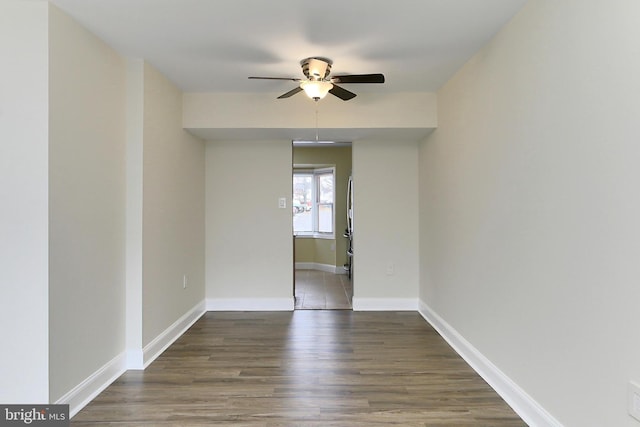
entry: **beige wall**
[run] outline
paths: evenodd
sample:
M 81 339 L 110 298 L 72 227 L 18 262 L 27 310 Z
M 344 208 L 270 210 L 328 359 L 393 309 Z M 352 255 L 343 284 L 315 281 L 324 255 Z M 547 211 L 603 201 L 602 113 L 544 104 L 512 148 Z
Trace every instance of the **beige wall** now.
M 49 15 L 49 254 L 49 286 L 50 400 L 55 401 L 121 353 L 124 347 L 125 190 L 125 63 L 118 54 L 54 6 L 50 6 Z
M 324 266 L 338 267 L 337 274 L 342 274 L 344 269 L 342 268 L 345 262 L 336 261 L 336 241 L 333 239 L 326 239 L 302 237 L 295 237 L 295 263 L 306 263 L 319 264 L 315 267 L 321 268 Z
M 299 128 L 316 129 L 316 117 L 310 100 L 303 96 L 293 97 L 283 102 L 275 100 L 281 94 L 249 93 L 184 93 L 184 128 L 198 130 L 203 128 L 222 129 L 238 128 L 259 129 L 265 132 L 274 128 L 294 129 Z M 437 125 L 436 98 L 435 93 L 400 93 L 374 94 L 361 93 L 351 101 L 345 102 L 335 97 L 326 97 L 319 106 L 319 128 L 384 128 L 388 129 L 403 128 L 433 128 Z
M 320 239 L 306 238 L 295 238 L 295 263 L 316 263 L 316 241 Z
M 354 213 L 354 309 L 417 309 L 418 293 L 418 146 L 417 142 L 379 141 L 356 141 L 353 145 Z
M 143 286 L 143 345 L 147 345 L 182 316 L 204 300 L 205 198 L 205 150 L 203 142 L 182 129 L 182 92 L 149 64 L 144 64 L 143 133 L 143 204 L 142 208 Z M 187 287 L 183 288 L 183 275 L 187 276 Z
M 20 404 L 26 402 L 47 402 L 49 395 L 49 376 L 48 355 L 49 351 L 48 252 L 48 5 L 43 2 L 0 1 L 0 56 L 2 60 L 0 86 L 0 241 L 0 333 L 2 340 L 0 371 L 0 402 L 7 404 Z
M 629 0 L 598 1 L 592 0 L 541 0 L 527 3 L 523 11 L 438 92 L 439 128 L 420 147 L 421 299 L 564 426 L 638 426 L 627 413 L 627 381 L 640 381 L 640 342 L 635 325 L 640 324 L 640 272 L 638 261 L 640 251 L 639 134 L 640 94 L 640 3 Z
M 10 340 L 17 321 L 21 339 L 15 339 L 16 354 L 6 352 L 3 357 L 0 394 L 4 403 L 70 403 L 72 415 L 92 395 L 122 372 L 126 365 L 127 289 L 125 266 L 134 257 L 128 249 L 137 246 L 139 277 L 145 277 L 144 302 L 140 296 L 137 307 L 140 331 L 137 349 L 159 337 L 178 319 L 197 305 L 204 307 L 204 143 L 181 129 L 182 93 L 148 65 L 138 62 L 136 85 L 127 80 L 129 69 L 120 55 L 48 2 L 8 2 L 0 4 L 0 39 L 13 41 L 8 46 L 0 41 L 0 52 L 16 59 L 11 62 L 11 87 L 19 88 L 20 77 L 26 79 L 24 87 L 15 93 L 0 86 L 11 99 L 11 126 L 0 125 L 2 140 L 13 140 L 9 154 L 0 156 L 2 180 L 11 186 L 1 187 L 3 198 L 14 206 L 12 217 L 3 212 L 0 221 L 4 237 L 0 250 L 4 262 L 7 240 L 16 269 L 0 268 L 3 293 L 1 300 L 12 303 L 1 310 L 4 337 Z M 138 210 L 137 230 L 129 235 L 125 224 L 135 206 Z M 139 172 L 139 182 L 126 193 L 131 171 Z M 133 136 L 139 137 L 136 153 L 128 144 Z M 189 276 L 188 288 L 183 290 L 183 273 Z M 16 40 L 21 53 L 14 52 Z
M 296 262 L 308 262 L 335 266 L 341 268 L 346 262 L 347 239 L 342 236 L 346 227 L 346 193 L 348 179 L 351 173 L 352 159 L 350 146 L 348 147 L 293 147 L 293 163 L 303 165 L 328 165 L 335 166 L 336 181 L 335 206 L 335 239 L 296 238 Z
M 235 141 L 231 142 L 208 142 L 206 150 L 206 294 L 209 309 L 293 309 L 293 256 L 291 199 L 292 189 L 291 141 Z M 279 209 L 277 200 L 283 196 L 287 201 L 287 209 Z
M 126 294 L 125 298 L 126 316 L 126 339 L 127 365 L 131 367 L 140 367 L 144 365 L 143 346 L 143 298 L 143 236 L 143 154 L 144 132 L 144 69 L 145 65 L 142 59 L 126 58 L 127 73 L 126 110 L 127 119 L 126 138 L 126 179 L 127 183 L 126 200 Z
M 204 308 L 204 142 L 183 130 L 181 126 L 182 97 L 179 89 L 150 65 L 139 59 L 127 59 L 127 206 L 126 339 L 127 363 L 130 368 L 141 369 L 155 357 L 165 342 L 156 339 L 178 333 L 183 324 L 195 319 Z M 185 275 L 187 283 L 184 288 Z

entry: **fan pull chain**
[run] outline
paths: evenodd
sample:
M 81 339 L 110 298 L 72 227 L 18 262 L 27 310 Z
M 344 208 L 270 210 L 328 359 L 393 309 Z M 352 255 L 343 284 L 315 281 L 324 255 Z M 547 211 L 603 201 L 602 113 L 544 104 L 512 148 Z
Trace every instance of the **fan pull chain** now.
M 315 109 L 316 129 L 316 143 L 318 143 L 319 139 L 318 119 L 318 103 L 316 100 L 315 104 L 316 108 Z

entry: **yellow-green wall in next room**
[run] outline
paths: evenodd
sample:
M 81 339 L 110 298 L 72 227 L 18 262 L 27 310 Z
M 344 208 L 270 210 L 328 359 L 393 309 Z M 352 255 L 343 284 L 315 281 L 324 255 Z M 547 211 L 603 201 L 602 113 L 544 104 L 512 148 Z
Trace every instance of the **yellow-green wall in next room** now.
M 335 208 L 335 239 L 305 238 L 296 238 L 295 251 L 295 261 L 299 263 L 315 263 L 342 267 L 347 261 L 346 253 L 347 247 L 347 239 L 342 236 L 346 227 L 346 195 L 348 179 L 351 173 L 352 159 L 351 146 L 342 147 L 293 147 L 293 165 L 305 165 L 334 166 L 336 179 Z

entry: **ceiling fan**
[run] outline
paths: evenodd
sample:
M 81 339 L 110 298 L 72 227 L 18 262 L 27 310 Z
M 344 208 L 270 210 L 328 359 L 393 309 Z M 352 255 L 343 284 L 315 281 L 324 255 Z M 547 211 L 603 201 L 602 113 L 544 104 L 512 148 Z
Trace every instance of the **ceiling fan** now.
M 309 57 L 300 62 L 305 79 L 270 77 L 247 77 L 251 79 L 283 80 L 299 82 L 299 86 L 284 94 L 278 97 L 278 99 L 287 98 L 303 91 L 312 99 L 317 101 L 323 98 L 329 93 L 345 101 L 355 98 L 356 94 L 345 89 L 337 85 L 337 83 L 384 83 L 385 79 L 383 74 L 370 74 L 344 75 L 328 77 L 330 73 L 332 64 L 332 60 L 322 57 Z

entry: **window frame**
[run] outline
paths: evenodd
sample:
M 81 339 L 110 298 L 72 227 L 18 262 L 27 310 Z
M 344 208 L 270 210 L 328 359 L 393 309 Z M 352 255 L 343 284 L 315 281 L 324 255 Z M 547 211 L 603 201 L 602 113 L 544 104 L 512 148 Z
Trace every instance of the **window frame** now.
M 311 175 L 313 177 L 312 190 L 312 204 L 311 209 L 313 231 L 299 231 L 293 230 L 294 236 L 301 238 L 335 239 L 336 217 L 336 206 L 335 208 L 337 186 L 336 185 L 336 166 L 322 166 L 316 167 L 294 168 L 293 173 L 294 179 L 296 175 L 307 176 Z M 332 195 L 332 199 L 330 203 L 324 202 L 320 204 L 320 177 L 331 173 L 333 184 Z M 331 222 L 332 232 L 323 232 L 319 231 L 319 205 L 330 205 L 332 212 Z

